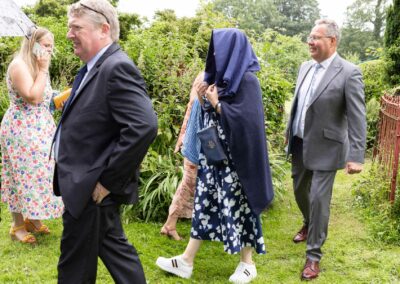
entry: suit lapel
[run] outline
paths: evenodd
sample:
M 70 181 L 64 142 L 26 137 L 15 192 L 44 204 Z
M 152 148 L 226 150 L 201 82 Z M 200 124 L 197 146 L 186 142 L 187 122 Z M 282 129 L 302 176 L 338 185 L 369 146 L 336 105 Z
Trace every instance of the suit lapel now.
M 294 97 L 290 114 L 291 114 L 291 117 L 290 124 L 292 123 L 294 118 L 297 107 L 298 94 L 301 87 L 303 83 L 313 64 L 313 62 L 312 61 L 308 61 L 303 65 L 302 66 L 300 69 L 297 81 L 295 90 Z
M 313 62 L 312 61 L 308 61 L 300 71 L 297 82 L 295 92 L 295 98 L 297 98 L 298 94 L 299 91 L 303 83 L 313 64 Z
M 336 55 L 336 56 L 332 62 L 329 66 L 324 76 L 315 90 L 315 92 L 309 104 L 310 105 L 314 103 L 314 102 L 323 92 L 334 78 L 339 74 L 343 67 L 341 61 L 340 55 Z
M 88 74 L 84 81 L 76 92 L 75 96 L 69 107 L 65 110 L 66 113 L 62 115 L 62 118 L 64 118 L 68 112 L 72 109 L 73 104 L 75 103 L 82 92 L 85 88 L 96 75 L 99 71 L 99 69 L 102 64 L 110 55 L 114 53 L 120 49 L 119 45 L 115 43 L 113 43 L 97 61 L 93 67 Z

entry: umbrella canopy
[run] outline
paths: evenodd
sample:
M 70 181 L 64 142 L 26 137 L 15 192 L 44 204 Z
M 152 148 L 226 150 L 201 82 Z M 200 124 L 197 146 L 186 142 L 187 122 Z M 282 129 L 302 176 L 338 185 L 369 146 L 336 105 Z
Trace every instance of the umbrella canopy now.
M 5 36 L 26 36 L 28 33 L 31 27 L 36 26 L 12 0 L 0 0 L 0 37 Z

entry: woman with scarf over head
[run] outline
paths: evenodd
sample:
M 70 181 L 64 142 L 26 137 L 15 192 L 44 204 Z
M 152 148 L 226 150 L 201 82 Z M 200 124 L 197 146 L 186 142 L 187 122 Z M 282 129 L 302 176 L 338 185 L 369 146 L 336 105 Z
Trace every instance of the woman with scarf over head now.
M 203 147 L 200 151 L 198 173 L 192 222 L 191 237 L 183 254 L 170 258 L 159 257 L 156 263 L 161 269 L 184 278 L 190 278 L 193 270 L 194 259 L 203 240 L 219 241 L 223 242 L 225 251 L 230 254 L 240 253 L 240 262 L 228 281 L 235 283 L 249 283 L 258 275 L 252 257 L 252 250 L 259 254 L 265 254 L 265 247 L 259 215 L 273 199 L 273 189 L 268 158 L 261 90 L 258 79 L 253 73 L 260 69 L 257 58 L 246 36 L 238 29 L 213 29 L 207 57 L 204 81 L 198 88 L 198 94 L 203 95 L 202 120 L 203 128 L 216 124 L 219 137 L 228 159 L 221 164 L 211 165 L 204 154 Z

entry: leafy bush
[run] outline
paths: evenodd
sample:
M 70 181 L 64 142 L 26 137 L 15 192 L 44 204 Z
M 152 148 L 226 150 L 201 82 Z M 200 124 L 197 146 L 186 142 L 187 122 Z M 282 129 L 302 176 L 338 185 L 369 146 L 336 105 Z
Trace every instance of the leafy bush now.
M 286 190 L 285 186 L 285 182 L 288 170 L 290 170 L 290 165 L 287 161 L 285 157 L 285 154 L 277 153 L 275 152 L 277 151 L 269 151 L 269 162 L 271 167 L 272 175 L 272 179 L 274 190 L 275 195 L 274 199 L 277 200 L 281 200 L 284 198 Z
M 272 30 L 268 30 L 260 35 L 254 35 L 255 41 L 253 44 L 258 57 L 261 62 L 263 67 L 272 66 L 275 68 L 274 72 L 278 72 L 283 75 L 284 78 L 292 83 L 295 83 L 297 77 L 299 68 L 302 62 L 310 59 L 307 45 L 303 42 L 300 37 L 296 36 L 291 37 L 280 34 L 277 32 Z M 267 75 L 272 75 L 269 71 Z
M 363 214 L 361 214 L 370 227 L 374 237 L 379 240 L 384 241 L 389 243 L 400 244 L 400 195 L 397 189 L 394 205 L 389 202 L 390 178 L 385 175 L 385 171 L 377 165 L 375 165 L 367 172 L 362 177 L 358 182 L 354 184 L 353 194 L 355 197 L 354 204 L 361 210 Z
M 379 114 L 380 108 L 380 104 L 375 98 L 371 98 L 366 105 L 367 117 L 367 136 L 366 143 L 367 149 L 372 149 L 376 141 L 378 129 Z
M 182 177 L 183 173 L 182 159 L 177 155 L 161 155 L 157 152 L 151 149 L 148 153 L 146 158 L 142 164 L 141 177 L 140 175 L 141 186 L 139 200 L 139 204 L 126 206 L 123 211 L 123 216 L 125 220 L 136 219 L 147 221 L 157 221 L 161 222 L 167 219 L 168 213 L 168 209 L 174 194 Z
M 269 141 L 271 141 L 273 150 L 274 149 L 282 152 L 284 135 L 283 136 L 285 114 L 284 103 L 293 96 L 295 82 L 300 64 L 309 58 L 306 46 L 299 37 L 293 37 L 285 36 L 271 30 L 267 30 L 264 34 L 256 36 L 256 39 L 252 40 L 253 46 L 260 62 L 261 70 L 258 74 L 263 94 L 263 102 L 265 110 L 266 122 L 266 130 Z
M 374 144 L 376 139 L 379 116 L 380 103 L 380 99 L 384 92 L 388 87 L 386 80 L 385 62 L 381 59 L 368 61 L 360 64 L 359 65 L 363 75 L 363 79 L 365 86 L 365 98 L 367 110 L 367 149 L 371 149 Z
M 0 36 L 0 79 L 3 83 L 5 77 L 8 66 L 12 59 L 14 54 L 19 50 L 20 46 L 21 38 L 15 37 L 5 37 L 1 38 Z
M 393 0 L 393 3 L 387 10 L 386 26 L 384 39 L 385 47 L 386 59 L 388 63 L 387 68 L 387 73 L 390 81 L 392 85 L 398 85 L 400 82 L 400 0 Z
M 361 62 L 360 57 L 360 55 L 356 52 L 343 52 L 345 53 L 341 53 L 341 56 L 348 61 L 353 63 L 354 64 L 359 64 Z
M 365 86 L 365 101 L 368 102 L 371 98 L 375 98 L 378 101 L 380 101 L 380 97 L 383 95 L 383 91 L 389 87 L 388 82 L 387 84 L 386 79 L 385 62 L 379 58 L 378 60 L 373 60 L 369 61 L 359 64 L 361 70 L 363 75 L 363 79 Z
M 166 218 L 170 202 L 182 175 L 182 160 L 172 153 L 178 132 L 182 121 L 192 82 L 198 72 L 203 69 L 203 64 L 207 51 L 212 27 L 222 27 L 231 26 L 221 15 L 213 13 L 206 5 L 203 10 L 194 18 L 176 19 L 169 14 L 158 13 L 158 19 L 148 28 L 140 31 L 136 30 L 129 34 L 123 45 L 129 56 L 136 62 L 144 77 L 158 114 L 159 132 L 142 167 L 141 201 L 137 206 L 126 208 L 124 215 L 149 220 L 160 220 Z M 263 99 L 266 116 L 266 130 L 269 143 L 270 160 L 277 199 L 280 198 L 283 187 L 282 181 L 286 171 L 286 163 L 281 153 L 284 112 L 284 103 L 292 94 L 293 88 L 298 66 L 308 57 L 306 47 L 298 37 L 293 38 L 281 35 L 275 32 L 268 31 L 264 36 L 256 38 L 250 38 L 261 64 L 261 71 L 257 73 L 263 92 Z
M 173 154 L 174 147 L 181 125 L 188 100 L 192 82 L 196 76 L 203 68 L 203 64 L 197 52 L 194 35 L 198 26 L 198 21 L 178 20 L 170 15 L 159 13 L 160 20 L 153 23 L 149 28 L 142 30 L 136 30 L 128 35 L 126 41 L 122 43 L 123 48 L 138 66 L 146 82 L 148 92 L 153 101 L 154 107 L 157 113 L 159 127 L 158 134 L 142 164 L 141 173 L 140 200 L 139 204 L 125 207 L 123 212 L 125 219 L 137 218 L 147 221 L 152 220 L 160 221 L 166 219 L 168 212 L 168 208 L 172 200 L 173 195 L 182 177 L 182 159 L 180 155 Z M 185 21 L 185 26 L 180 22 Z
M 9 105 L 8 89 L 6 83 L 6 74 L 9 63 L 12 61 L 14 54 L 18 51 L 20 46 L 21 38 L 13 37 L 0 37 L 0 121 L 2 120 L 3 116 Z
M 283 73 L 278 68 L 270 66 L 264 66 L 262 70 L 258 75 L 259 78 L 263 96 L 263 102 L 266 124 L 266 129 L 267 137 L 271 144 L 271 148 L 278 150 L 283 147 L 283 142 L 284 136 L 283 134 L 285 126 L 283 122 L 285 117 L 285 111 L 284 107 L 285 101 L 289 99 L 293 92 L 293 82 L 288 81 Z
M 177 19 L 168 14 L 159 13 L 160 21 L 156 21 L 147 29 L 130 33 L 123 45 L 128 54 L 137 64 L 147 84 L 149 93 L 152 98 L 158 116 L 159 126 L 158 136 L 152 145 L 149 153 L 142 166 L 141 202 L 137 206 L 131 207 L 131 212 L 126 207 L 125 214 L 126 218 L 131 214 L 135 217 L 147 220 L 160 220 L 166 218 L 170 202 L 182 175 L 182 160 L 172 153 L 183 117 L 192 82 L 199 71 L 203 69 L 203 65 L 211 32 L 211 20 L 222 25 L 224 20 L 215 20 L 215 15 L 205 8 L 206 19 L 202 13 L 192 19 L 185 18 Z M 273 178 L 278 197 L 283 186 L 280 181 L 283 180 L 285 162 L 282 156 L 274 153 L 280 151 L 279 144 L 282 140 L 284 110 L 283 105 L 292 93 L 293 85 L 286 77 L 294 78 L 295 70 L 303 59 L 304 55 L 294 56 L 293 51 L 302 44 L 298 38 L 292 39 L 274 33 L 274 42 L 269 48 L 265 46 L 267 42 L 257 42 L 253 39 L 255 50 L 260 59 L 262 70 L 257 73 L 262 87 L 266 118 L 266 130 L 270 143 L 270 161 L 273 171 Z M 279 54 L 286 53 L 278 48 L 291 50 L 295 60 L 289 56 L 279 60 Z M 262 59 L 274 54 L 274 65 Z M 282 66 L 286 67 L 284 73 L 278 68 Z
M 138 218 L 146 220 L 160 220 L 165 218 L 173 195 L 182 176 L 182 156 L 173 154 L 174 145 L 182 122 L 192 83 L 197 74 L 203 69 L 212 28 L 234 27 L 234 20 L 229 20 L 221 14 L 213 11 L 210 5 L 205 4 L 193 18 L 176 18 L 171 11 L 158 12 L 156 20 L 148 27 L 141 27 L 139 22 L 129 22 L 134 18 L 126 20 L 126 26 L 134 26 L 133 30 L 126 29 L 120 44 L 140 69 L 147 85 L 148 92 L 152 100 L 158 116 L 159 132 L 142 165 L 140 194 L 141 198 L 139 205 L 124 207 L 124 217 L 129 218 Z M 297 37 L 290 38 L 269 30 L 265 35 L 259 36 L 248 34 L 263 69 L 257 73 L 262 87 L 266 118 L 266 131 L 268 135 L 270 158 L 275 188 L 277 193 L 283 188 L 282 182 L 285 171 L 285 162 L 281 155 L 281 148 L 284 112 L 284 102 L 291 96 L 298 67 L 307 55 L 305 47 Z M 48 16 L 37 16 L 31 8 L 31 17 L 38 25 L 49 28 L 55 35 L 55 52 L 50 69 L 53 88 L 61 90 L 72 84 L 75 75 L 82 62 L 73 53 L 72 45 L 66 37 L 67 31 L 67 17 L 57 12 L 56 17 Z M 3 76 L 12 54 L 18 49 L 20 40 L 0 40 L 1 75 Z M 0 116 L 8 106 L 8 99 L 5 85 L 1 82 Z M 45 2 L 55 4 L 53 0 Z M 60 115 L 56 112 L 55 119 Z
M 9 104 L 8 94 L 8 90 L 5 82 L 1 82 L 0 85 L 0 119 L 1 121 L 5 113 L 8 108 Z

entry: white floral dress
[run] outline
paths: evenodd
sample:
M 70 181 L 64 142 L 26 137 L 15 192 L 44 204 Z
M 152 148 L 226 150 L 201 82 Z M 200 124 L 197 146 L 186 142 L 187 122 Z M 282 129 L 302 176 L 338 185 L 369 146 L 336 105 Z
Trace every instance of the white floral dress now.
M 8 73 L 7 75 L 7 82 L 10 105 L 3 118 L 1 124 L 1 135 L 0 140 L 2 156 L 1 191 L 2 201 L 7 203 L 10 211 L 16 213 L 22 213 L 23 216 L 30 219 L 43 219 L 56 218 L 62 215 L 64 208 L 61 198 L 57 197 L 53 194 L 53 188 L 52 183 L 54 167 L 54 161 L 49 156 L 51 144 L 56 127 L 52 116 L 49 110 L 49 106 L 52 95 L 52 90 L 49 80 L 46 85 L 44 95 L 44 101 L 36 106 L 26 103 L 18 93 L 13 88 Z

